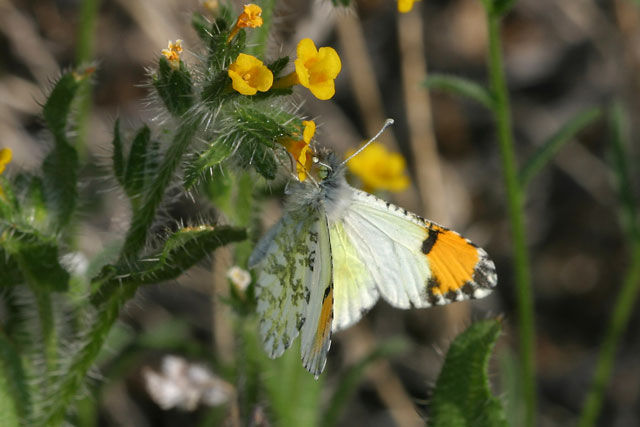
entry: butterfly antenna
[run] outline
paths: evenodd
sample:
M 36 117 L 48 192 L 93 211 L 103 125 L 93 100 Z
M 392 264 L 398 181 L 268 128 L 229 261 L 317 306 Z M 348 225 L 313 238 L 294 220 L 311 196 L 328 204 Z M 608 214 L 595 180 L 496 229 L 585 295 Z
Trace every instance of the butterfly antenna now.
M 390 118 L 387 118 L 383 126 L 378 132 L 375 136 L 368 141 L 355 152 L 340 164 L 340 166 L 344 165 L 345 164 L 354 157 L 364 150 L 368 145 L 376 140 L 385 130 L 388 127 L 394 123 L 394 120 Z

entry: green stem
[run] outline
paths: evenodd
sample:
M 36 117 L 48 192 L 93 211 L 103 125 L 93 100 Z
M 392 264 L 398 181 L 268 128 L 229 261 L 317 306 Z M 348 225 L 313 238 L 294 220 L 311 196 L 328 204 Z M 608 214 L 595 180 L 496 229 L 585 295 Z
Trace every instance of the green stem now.
M 76 64 L 80 65 L 88 63 L 93 59 L 95 28 L 96 18 L 99 7 L 99 0 L 83 0 L 82 3 L 79 17 L 78 42 L 76 52 Z M 88 120 L 91 112 L 92 96 L 92 86 L 88 78 L 86 79 L 79 89 L 78 100 L 79 98 L 79 107 L 77 119 L 77 131 L 76 148 L 81 158 L 83 158 L 86 151 L 86 144 L 88 129 Z
M 58 357 L 57 350 L 57 332 L 55 327 L 55 323 L 51 298 L 51 293 L 34 287 L 33 289 L 35 296 L 41 326 L 43 342 L 43 350 L 47 372 L 47 377 L 45 383 L 47 387 L 50 385 L 49 379 L 57 372 L 57 361 Z
M 516 291 L 520 338 L 520 355 L 521 361 L 523 394 L 525 405 L 525 426 L 533 427 L 535 420 L 536 396 L 534 361 L 534 313 L 531 286 L 529 259 L 524 227 L 523 190 L 519 184 L 513 140 L 509 101 L 504 72 L 500 34 L 500 17 L 487 10 L 489 42 L 489 71 L 492 89 L 495 99 L 495 108 L 494 112 L 502 161 L 503 177 L 506 185 L 508 204 L 508 211 L 512 234 Z
M 262 8 L 262 12 L 261 16 L 263 20 L 263 25 L 253 30 L 250 41 L 247 45 L 249 48 L 249 53 L 261 59 L 264 59 L 264 55 L 272 22 L 272 18 L 275 7 L 276 0 L 264 0 L 260 2 L 260 7 Z
M 134 213 L 131 226 L 126 237 L 121 256 L 121 260 L 125 260 L 136 255 L 145 244 L 148 231 L 154 219 L 156 211 L 162 200 L 166 190 L 176 170 L 198 127 L 198 119 L 197 117 L 192 120 L 184 120 L 179 129 L 177 130 L 172 143 L 165 154 L 163 161 L 159 168 L 157 176 L 146 195 L 145 200 Z
M 589 390 L 579 424 L 580 427 L 594 426 L 602 405 L 604 391 L 608 383 L 612 372 L 615 355 L 619 340 L 627 325 L 640 290 L 640 242 L 636 242 L 633 249 L 631 265 L 626 275 L 621 289 L 618 295 L 606 334 L 601 345 L 593 380 Z
M 107 304 L 100 312 L 87 337 L 88 341 L 74 358 L 55 395 L 55 402 L 48 414 L 47 419 L 44 425 L 51 426 L 61 425 L 64 420 L 68 406 L 75 397 L 85 378 L 88 371 L 101 350 L 110 330 L 118 318 L 121 308 L 135 293 L 137 287 L 133 286 L 118 288 L 116 293 L 110 298 Z

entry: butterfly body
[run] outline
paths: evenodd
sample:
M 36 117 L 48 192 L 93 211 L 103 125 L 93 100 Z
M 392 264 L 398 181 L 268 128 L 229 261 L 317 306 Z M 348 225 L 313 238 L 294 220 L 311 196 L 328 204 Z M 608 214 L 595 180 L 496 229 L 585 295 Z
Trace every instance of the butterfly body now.
M 397 308 L 426 307 L 488 295 L 497 282 L 494 264 L 484 251 L 457 233 L 374 196 L 351 187 L 345 180 L 343 164 L 330 151 L 320 151 L 316 178 L 290 184 L 284 216 L 258 243 L 249 261 L 250 267 L 258 269 L 256 286 L 257 310 L 260 320 L 260 332 L 265 349 L 271 357 L 277 357 L 289 346 L 297 335 L 301 335 L 301 352 L 304 366 L 317 377 L 323 370 L 330 343 L 330 332 L 346 328 L 359 320 L 381 297 Z

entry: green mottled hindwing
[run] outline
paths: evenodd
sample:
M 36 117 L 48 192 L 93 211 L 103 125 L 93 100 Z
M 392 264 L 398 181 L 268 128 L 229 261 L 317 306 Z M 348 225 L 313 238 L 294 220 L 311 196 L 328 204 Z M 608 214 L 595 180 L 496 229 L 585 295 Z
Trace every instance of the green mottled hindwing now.
M 259 270 L 256 285 L 257 312 L 259 317 L 259 331 L 265 351 L 272 358 L 280 356 L 291 344 L 298 334 L 305 322 L 306 309 L 310 296 L 309 290 L 305 284 L 311 283 L 313 274 L 313 265 L 318 245 L 318 228 L 320 213 L 309 208 L 302 212 L 288 213 L 261 239 L 249 260 L 250 267 Z

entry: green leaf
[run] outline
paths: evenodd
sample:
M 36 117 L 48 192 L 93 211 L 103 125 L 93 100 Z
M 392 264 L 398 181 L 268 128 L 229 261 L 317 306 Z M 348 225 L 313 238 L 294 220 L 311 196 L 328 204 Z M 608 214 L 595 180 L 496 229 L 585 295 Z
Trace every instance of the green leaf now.
M 26 378 L 23 365 L 19 354 L 11 341 L 1 329 L 0 332 L 0 425 L 7 426 L 15 426 L 20 425 L 20 421 L 24 422 L 28 416 L 30 404 L 30 396 L 28 390 L 29 389 Z
M 331 0 L 334 6 L 336 6 L 349 7 L 351 3 L 351 0 Z
M 66 129 L 72 102 L 79 87 L 79 83 L 71 72 L 62 76 L 55 85 L 48 98 L 43 108 L 43 115 L 47 126 L 57 140 L 59 139 L 66 141 Z
M 480 103 L 490 110 L 494 110 L 494 100 L 489 90 L 483 86 L 479 84 L 467 79 L 449 75 L 432 74 L 423 83 L 425 87 L 432 89 L 439 89 L 470 98 Z
M 219 247 L 232 242 L 237 242 L 246 239 L 246 231 L 242 229 L 225 226 L 201 226 L 182 229 L 174 233 L 167 239 L 161 252 L 148 258 L 135 262 L 130 265 L 117 267 L 115 271 L 108 268 L 103 275 L 113 276 L 112 283 L 118 286 L 124 286 L 152 284 L 176 278 L 185 271 L 210 254 Z
M 160 56 L 158 70 L 153 80 L 153 84 L 158 94 L 163 101 L 168 111 L 175 116 L 182 116 L 193 104 L 193 93 L 191 77 L 183 62 L 181 60 L 178 69 L 173 69 L 167 59 L 163 56 Z
M 266 66 L 272 71 L 274 78 L 274 80 L 278 78 L 281 72 L 288 64 L 290 60 L 291 59 L 287 56 L 279 58 Z
M 185 172 L 184 183 L 185 188 L 188 189 L 192 187 L 200 178 L 214 166 L 218 165 L 232 154 L 233 150 L 234 142 L 228 139 L 229 138 L 220 137 L 210 145 L 210 147 L 202 153 L 188 166 Z
M 7 220 L 11 220 L 15 214 L 19 214 L 20 208 L 16 197 L 13 191 L 13 187 L 11 182 L 4 177 L 0 175 L 0 188 L 2 192 L 0 195 L 0 218 Z
M 340 381 L 330 400 L 324 413 L 320 425 L 327 427 L 337 425 L 340 416 L 345 408 L 350 402 L 350 398 L 356 390 L 367 367 L 378 360 L 385 359 L 405 351 L 408 347 L 407 342 L 403 339 L 393 339 L 381 343 L 368 354 L 356 363 L 348 368 L 346 372 L 340 375 Z
M 211 29 L 211 24 L 202 14 L 198 12 L 193 12 L 191 23 L 198 36 L 205 44 L 209 43 L 212 36 Z
M 5 286 L 12 286 L 17 285 L 23 283 L 24 280 L 19 268 L 19 266 L 16 259 L 5 251 L 4 248 L 0 247 L 0 276 L 2 279 L 0 282 L 0 287 Z
M 43 115 L 48 128 L 53 134 L 55 144 L 53 150 L 48 154 L 43 163 L 44 182 L 46 191 L 47 203 L 54 213 L 59 227 L 66 225 L 70 219 L 75 209 L 77 197 L 77 179 L 78 157 L 76 149 L 69 144 L 66 134 L 72 102 L 79 87 L 79 82 L 72 73 L 67 73 L 60 78 L 48 98 L 43 108 Z
M 271 180 L 275 179 L 277 171 L 277 165 L 273 150 L 260 144 L 249 141 L 243 141 L 239 146 L 237 153 L 241 163 L 244 167 L 251 166 L 266 179 Z
M 232 83 L 226 71 L 220 71 L 213 76 L 204 86 L 202 91 L 201 98 L 203 102 L 207 103 L 210 108 L 215 109 L 215 106 L 220 104 L 222 100 L 233 94 L 224 90 Z
M 212 174 L 205 177 L 203 187 L 206 195 L 216 208 L 223 212 L 228 217 L 232 219 L 234 211 L 232 207 L 232 189 L 234 184 L 232 172 L 221 167 L 217 167 L 212 169 Z
M 36 232 L 14 231 L 7 239 L 5 243 L 5 248 L 19 266 L 26 280 L 33 286 L 44 291 L 64 291 L 68 288 L 69 274 L 59 263 L 58 248 L 54 241 L 43 236 Z
M 525 164 L 520 173 L 519 179 L 520 183 L 523 187 L 527 185 L 536 174 L 548 163 L 564 144 L 568 142 L 578 133 L 602 116 L 602 111 L 598 108 L 592 108 L 580 113 L 570 120 L 541 145 Z
M 474 324 L 456 338 L 449 349 L 442 369 L 437 380 L 433 397 L 431 403 L 429 425 L 435 427 L 443 426 L 450 427 L 483 427 L 506 426 L 506 420 L 501 402 L 491 394 L 488 378 L 488 363 L 492 350 L 501 331 L 501 326 L 499 320 L 485 320 Z
M 23 204 L 23 215 L 25 218 L 29 218 L 31 225 L 39 229 L 43 229 L 47 222 L 48 216 L 45 199 L 44 190 L 44 184 L 40 178 L 34 175 L 30 180 L 26 198 Z
M 230 64 L 234 61 L 240 53 L 245 51 L 246 41 L 246 32 L 242 28 L 229 43 L 227 39 L 230 33 L 229 29 L 229 25 L 225 19 L 218 19 L 213 23 L 211 41 L 209 47 L 209 64 L 213 66 L 215 72 L 225 71 Z
M 119 119 L 116 119 L 114 126 L 114 135 L 112 143 L 113 147 L 112 162 L 114 174 L 120 184 L 124 189 L 124 175 L 125 165 L 123 153 L 123 145 L 120 132 L 120 126 Z
M 45 159 L 42 166 L 44 177 L 45 194 L 47 204 L 50 210 L 54 212 L 58 226 L 62 227 L 69 222 L 75 209 L 77 198 L 77 178 L 78 158 L 76 150 L 66 143 L 59 143 L 54 149 Z
M 150 139 L 150 129 L 145 125 L 139 130 L 134 139 L 131 146 L 129 155 L 126 164 L 126 170 L 124 176 L 124 186 L 126 191 L 130 198 L 132 198 L 140 194 L 144 185 L 145 175 L 145 168 L 147 157 L 147 149 Z

